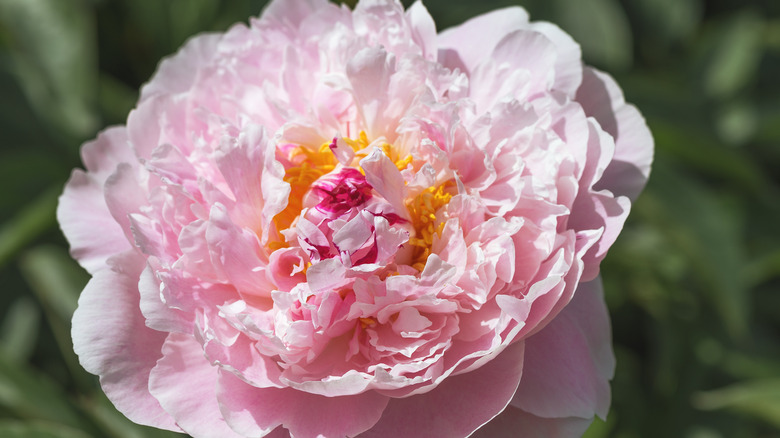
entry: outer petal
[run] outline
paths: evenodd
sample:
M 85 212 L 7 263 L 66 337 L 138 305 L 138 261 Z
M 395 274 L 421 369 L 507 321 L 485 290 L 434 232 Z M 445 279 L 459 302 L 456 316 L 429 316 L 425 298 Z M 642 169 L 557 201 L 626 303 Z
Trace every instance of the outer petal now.
M 161 62 L 151 80 L 141 88 L 141 95 L 139 103 L 156 94 L 174 94 L 188 91 L 195 81 L 196 77 L 202 66 L 207 65 L 216 51 L 218 43 L 222 39 L 222 34 L 202 34 L 189 39 L 175 55 L 165 59 Z
M 630 200 L 624 196 L 616 196 L 608 191 L 592 191 L 587 186 L 595 179 L 602 178 L 596 185 L 600 186 L 603 179 L 601 170 L 612 165 L 608 160 L 612 150 L 612 141 L 607 134 L 599 128 L 591 118 L 589 121 L 588 160 L 603 161 L 603 165 L 593 163 L 591 168 L 586 169 L 582 177 L 580 192 L 574 202 L 568 225 L 575 230 L 592 230 L 603 229 L 600 239 L 581 257 L 585 265 L 582 281 L 590 281 L 598 275 L 600 262 L 606 255 L 608 250 L 617 238 L 630 211 Z M 595 150 L 601 157 L 593 153 Z
M 149 372 L 162 355 L 161 348 L 166 335 L 146 327 L 139 309 L 138 279 L 144 264 L 143 258 L 135 252 L 127 252 L 109 259 L 110 269 L 103 269 L 96 272 L 82 293 L 72 321 L 72 336 L 75 350 L 83 367 L 88 371 L 99 376 L 103 390 L 119 411 L 136 423 L 172 430 L 179 430 L 170 415 L 163 410 L 159 403 L 148 391 Z
M 216 384 L 218 369 L 210 364 L 204 356 L 202 348 L 192 336 L 172 333 L 165 341 L 162 351 L 163 356 L 152 370 L 149 379 L 149 390 L 165 409 L 176 419 L 176 423 L 185 431 L 194 436 L 236 438 L 241 437 L 230 429 L 220 414 L 216 396 Z
M 617 196 L 627 196 L 634 201 L 642 190 L 648 178 L 653 157 L 654 145 L 653 139 L 644 119 L 635 107 L 626 103 L 621 90 L 610 76 L 587 66 L 583 72 L 583 81 L 577 93 L 576 100 L 580 102 L 588 115 L 596 118 L 603 129 L 614 137 L 616 149 L 613 160 L 605 171 L 596 188 L 609 190 Z
M 488 54 L 492 53 L 494 47 L 509 33 L 526 27 L 528 23 L 528 13 L 520 7 L 511 7 L 490 12 L 471 19 L 458 26 L 445 30 L 438 35 L 439 55 L 439 62 L 450 68 L 459 67 L 470 73 L 473 69 Z
M 109 211 L 103 196 L 103 188 L 97 180 L 89 174 L 77 169 L 72 174 L 59 201 L 57 212 L 57 218 L 61 228 L 71 246 L 71 254 L 89 273 L 94 274 L 99 270 L 106 267 L 106 261 L 110 256 L 131 249 L 131 245 L 121 228 L 114 219 Z
M 289 430 L 290 434 L 296 438 L 334 437 L 354 436 L 372 427 L 379 419 L 389 399 L 372 391 L 353 396 L 333 397 L 326 397 L 288 388 L 255 388 L 245 383 L 230 373 L 222 372 L 219 381 L 218 395 L 225 418 L 235 430 L 246 436 L 259 436 L 275 428 L 280 424 Z
M 273 20 L 282 23 L 295 29 L 310 16 L 320 9 L 330 6 L 328 1 L 324 0 L 273 0 L 266 7 L 261 18 L 267 20 Z
M 556 418 L 551 419 L 538 417 L 513 407 L 509 405 L 500 415 L 471 435 L 472 438 L 578 438 L 582 436 L 591 423 L 591 419 L 585 419 L 576 417 Z
M 610 402 L 609 380 L 613 375 L 615 363 L 611 348 L 611 335 L 607 311 L 603 298 L 600 278 L 590 282 L 580 284 L 572 300 L 557 317 L 542 330 L 526 340 L 526 358 L 523 378 L 511 405 L 543 418 L 560 418 L 569 417 L 592 418 L 595 414 L 605 418 Z
M 117 126 L 106 129 L 98 134 L 97 138 L 93 141 L 85 143 L 81 150 L 81 156 L 86 168 L 90 174 L 96 177 L 98 181 L 102 184 L 111 173 L 113 173 L 117 165 L 122 162 L 131 163 L 135 163 L 137 160 L 128 144 L 127 131 L 124 126 Z
M 91 273 L 106 266 L 105 263 L 109 256 L 131 249 L 130 243 L 110 213 L 103 196 L 103 187 L 107 179 L 116 169 L 120 163 L 135 163 L 136 159 L 132 151 L 128 146 L 126 129 L 122 127 L 113 127 L 101 132 L 95 140 L 87 143 L 82 148 L 82 159 L 88 171 L 74 170 L 59 200 L 57 211 L 58 221 L 71 246 L 71 254 L 86 269 Z
M 504 409 L 515 391 L 517 383 L 523 373 L 524 361 L 524 343 L 518 342 L 507 348 L 494 359 L 476 370 L 448 378 L 430 392 L 405 398 L 391 400 L 380 421 L 370 430 L 359 437 L 363 438 L 403 437 L 408 438 L 467 436 L 494 417 Z

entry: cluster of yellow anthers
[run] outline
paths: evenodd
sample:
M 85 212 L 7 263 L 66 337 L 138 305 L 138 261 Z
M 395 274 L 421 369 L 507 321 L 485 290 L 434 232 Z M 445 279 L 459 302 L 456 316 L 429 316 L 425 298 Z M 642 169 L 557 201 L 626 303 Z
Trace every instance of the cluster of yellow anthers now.
M 317 151 L 304 146 L 299 146 L 291 150 L 288 156 L 290 162 L 298 163 L 298 165 L 286 169 L 284 179 L 290 186 L 291 191 L 288 197 L 288 203 L 285 209 L 274 217 L 274 222 L 278 231 L 284 230 L 290 227 L 302 210 L 302 200 L 308 190 L 317 179 L 335 169 L 336 163 L 328 143 L 324 143 Z
M 434 234 L 441 235 L 445 222 L 441 221 L 436 225 L 437 218 L 436 212 L 448 203 L 453 196 L 450 192 L 453 184 L 451 180 L 440 185 L 429 187 L 407 202 L 407 208 L 415 228 L 416 236 L 409 239 L 409 243 L 415 247 L 411 266 L 420 271 L 424 268 L 427 259 L 431 252 Z
M 291 190 L 286 208 L 274 217 L 274 223 L 278 232 L 288 229 L 300 214 L 304 196 L 316 180 L 335 169 L 337 165 L 337 161 L 330 148 L 330 143 L 323 143 L 317 150 L 303 145 L 290 149 L 286 157 L 289 162 L 297 164 L 286 169 L 284 179 L 290 186 Z M 411 265 L 421 272 L 431 251 L 434 233 L 440 235 L 444 226 L 443 220 L 437 224 L 436 212 L 448 203 L 452 197 L 452 181 L 428 188 L 407 202 L 406 204 L 416 236 L 410 238 L 409 242 L 414 248 Z M 370 142 L 365 131 L 361 131 L 357 139 L 342 137 L 343 141 L 355 151 L 357 160 L 369 154 L 366 150 Z M 404 170 L 414 161 L 411 154 L 401 159 L 389 143 L 383 143 L 380 148 L 386 156 L 391 159 L 399 170 Z M 269 248 L 273 250 L 287 246 L 280 235 L 279 241 L 269 243 Z

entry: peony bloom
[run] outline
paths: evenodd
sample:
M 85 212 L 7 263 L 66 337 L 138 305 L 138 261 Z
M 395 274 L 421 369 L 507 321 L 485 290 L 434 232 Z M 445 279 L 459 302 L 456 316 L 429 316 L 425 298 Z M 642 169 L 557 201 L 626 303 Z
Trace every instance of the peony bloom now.
M 87 171 L 75 170 L 61 198 L 57 215 L 76 259 L 92 274 L 73 319 L 72 340 L 84 368 L 99 376 L 104 391 L 122 413 L 135 422 L 203 437 L 459 437 L 578 436 L 595 416 L 607 415 L 614 364 L 607 314 L 598 277 L 599 264 L 618 233 L 649 172 L 654 145 L 643 119 L 609 76 L 582 65 L 579 45 L 553 24 L 529 22 L 524 10 L 515 7 L 483 15 L 439 34 L 421 2 L 405 11 L 397 0 L 366 0 L 351 10 L 322 0 L 275 0 L 259 18 L 221 34 L 195 36 L 177 54 L 162 62 L 124 126 L 109 128 L 81 149 Z

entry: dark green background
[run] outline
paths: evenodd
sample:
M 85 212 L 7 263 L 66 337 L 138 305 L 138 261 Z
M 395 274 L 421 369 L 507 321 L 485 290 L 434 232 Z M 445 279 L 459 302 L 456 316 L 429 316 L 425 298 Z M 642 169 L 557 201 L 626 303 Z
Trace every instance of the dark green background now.
M 556 22 L 581 43 L 586 62 L 612 73 L 647 119 L 656 139 L 656 159 L 651 180 L 602 268 L 613 325 L 618 368 L 613 384 L 613 407 L 607 422 L 596 421 L 587 437 L 650 437 L 729 438 L 780 437 L 780 126 L 780 0 L 592 0 L 464 1 L 430 0 L 427 4 L 440 30 L 497 7 L 521 3 L 536 19 Z M 57 198 L 72 168 L 80 166 L 78 146 L 108 124 L 122 124 L 137 98 L 137 89 L 151 76 L 160 58 L 173 52 L 190 36 L 204 30 L 222 30 L 261 11 L 264 1 L 165 0 L 0 0 L 0 311 L 0 437 L 158 437 L 174 435 L 136 426 L 117 414 L 98 389 L 96 378 L 81 370 L 70 345 L 69 322 L 78 294 L 89 276 L 67 256 L 67 246 L 53 217 Z

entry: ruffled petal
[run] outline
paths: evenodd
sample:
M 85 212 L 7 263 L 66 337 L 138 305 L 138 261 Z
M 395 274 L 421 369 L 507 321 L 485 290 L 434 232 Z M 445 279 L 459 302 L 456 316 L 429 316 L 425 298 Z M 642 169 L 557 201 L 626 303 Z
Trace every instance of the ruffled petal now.
M 163 60 L 159 65 L 151 80 L 141 88 L 141 94 L 139 102 L 143 102 L 150 97 L 157 94 L 173 94 L 185 92 L 193 85 L 200 69 L 212 59 L 222 36 L 221 34 L 201 34 L 188 40 L 182 48 L 174 55 Z
M 607 310 L 602 296 L 601 281 L 599 279 L 586 283 L 581 283 L 571 301 L 558 316 L 543 329 L 526 340 L 526 357 L 523 377 L 511 405 L 537 416 L 547 418 L 560 418 L 569 417 L 592 418 L 595 414 L 605 419 L 610 402 L 609 381 L 613 375 L 615 363 L 611 348 L 611 333 Z
M 364 438 L 404 437 L 409 438 L 467 436 L 504 410 L 512 396 L 523 373 L 524 361 L 524 343 L 518 342 L 508 347 L 494 359 L 476 370 L 455 376 L 450 376 L 438 386 L 429 392 L 404 398 L 392 399 L 379 422 L 370 430 L 359 436 Z
M 63 232 L 70 243 L 70 253 L 89 273 L 94 274 L 99 270 L 107 267 L 106 262 L 109 257 L 132 248 L 130 242 L 110 213 L 103 197 L 103 189 L 99 182 L 92 175 L 77 169 L 73 171 L 63 193 L 60 197 L 57 209 L 57 219 Z
M 207 361 L 200 345 L 192 336 L 172 333 L 165 340 L 162 350 L 162 356 L 148 375 L 149 379 L 148 388 L 164 409 L 172 415 L 179 427 L 192 436 L 238 438 L 242 436 L 233 431 L 222 418 L 216 396 L 216 384 L 219 370 Z
M 147 328 L 139 308 L 138 278 L 144 266 L 144 260 L 137 252 L 127 252 L 109 259 L 110 269 L 102 269 L 94 273 L 81 295 L 72 322 L 72 334 L 74 349 L 82 366 L 88 371 L 99 376 L 103 390 L 119 411 L 137 423 L 175 431 L 179 430 L 173 419 L 150 393 L 148 388 L 150 372 L 162 355 L 161 348 L 167 334 Z
M 493 49 L 497 44 L 501 40 L 509 33 L 523 28 L 527 25 L 529 17 L 526 11 L 518 6 L 493 11 L 468 20 L 460 25 L 443 31 L 438 35 L 439 61 L 444 65 L 451 68 L 458 67 L 470 73 Z
M 654 150 L 654 141 L 643 117 L 634 106 L 626 103 L 622 92 L 610 75 L 588 67 L 583 70 L 583 81 L 575 99 L 580 102 L 588 115 L 596 118 L 603 129 L 615 138 L 615 155 L 595 188 L 609 190 L 617 196 L 627 196 L 633 201 L 642 190 L 649 176 Z
M 252 387 L 230 373 L 222 372 L 219 381 L 218 397 L 223 414 L 233 429 L 246 436 L 259 436 L 281 425 L 297 438 L 336 437 L 355 436 L 368 429 L 378 421 L 388 402 L 388 398 L 371 391 L 356 395 L 339 397 L 327 397 L 291 389 L 263 388 Z

